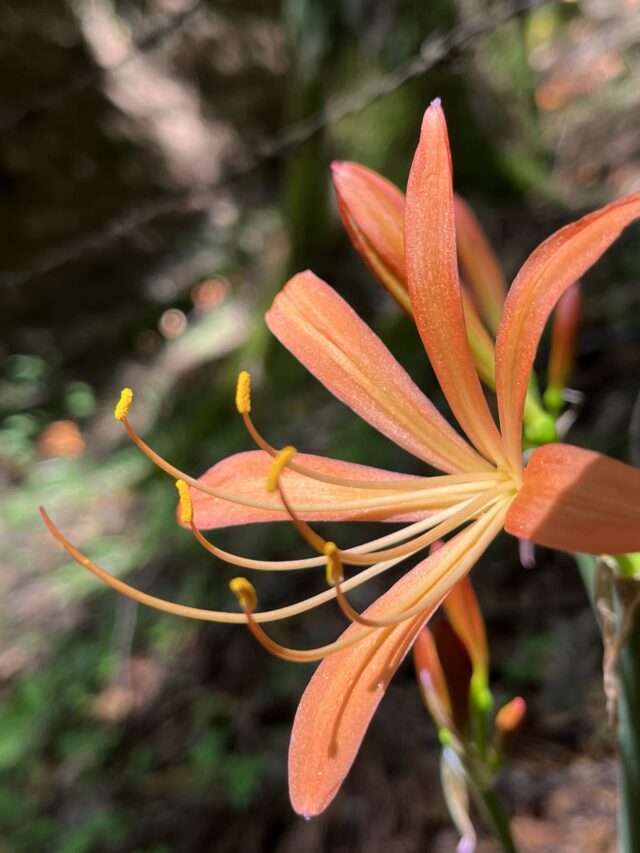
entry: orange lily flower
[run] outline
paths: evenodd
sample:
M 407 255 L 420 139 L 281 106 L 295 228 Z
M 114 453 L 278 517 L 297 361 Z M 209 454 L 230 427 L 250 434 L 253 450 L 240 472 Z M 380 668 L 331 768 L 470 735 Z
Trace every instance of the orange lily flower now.
M 540 447 L 524 469 L 521 448 L 522 414 L 535 353 L 547 319 L 564 291 L 584 274 L 631 221 L 640 215 L 640 193 L 618 201 L 556 232 L 529 257 L 508 292 L 496 336 L 495 377 L 500 429 L 491 414 L 471 355 L 457 265 L 451 163 L 445 120 L 438 100 L 426 112 L 408 186 L 404 217 L 404 249 L 411 311 L 450 408 L 468 439 L 463 438 L 434 408 L 376 336 L 338 294 L 309 271 L 293 277 L 276 298 L 265 319 L 274 335 L 339 399 L 407 452 L 445 473 L 437 476 L 411 477 L 366 466 L 297 453 L 293 447 L 278 452 L 260 436 L 250 416 L 249 374 L 240 374 L 236 404 L 261 450 L 239 454 L 217 464 L 197 480 L 159 457 L 136 433 L 128 420 L 129 394 L 125 395 L 115 412 L 141 450 L 179 482 L 181 521 L 210 552 L 235 565 L 258 570 L 304 569 L 326 565 L 329 588 L 305 601 L 276 610 L 259 611 L 254 587 L 242 577 L 231 582 L 243 612 L 212 611 L 179 605 L 140 592 L 108 574 L 66 540 L 43 511 L 52 533 L 74 558 L 113 587 L 143 603 L 187 617 L 246 625 L 264 646 L 287 661 L 322 661 L 302 697 L 293 727 L 289 759 L 290 794 L 294 809 L 307 817 L 319 813 L 330 803 L 350 768 L 370 720 L 390 680 L 421 629 L 452 587 L 466 575 L 501 529 L 543 545 L 574 551 L 611 554 L 640 550 L 640 471 L 594 452 L 559 444 Z M 291 519 L 319 556 L 275 563 L 231 555 L 206 540 L 199 530 L 236 524 Z M 298 614 L 334 599 L 353 622 L 338 640 L 313 650 L 287 649 L 269 638 L 263 624 Z M 407 521 L 403 529 L 345 550 L 323 540 L 308 522 L 363 519 Z M 346 593 L 460 528 L 442 547 L 417 564 L 361 614 L 350 605 Z M 343 565 L 361 569 L 344 580 Z

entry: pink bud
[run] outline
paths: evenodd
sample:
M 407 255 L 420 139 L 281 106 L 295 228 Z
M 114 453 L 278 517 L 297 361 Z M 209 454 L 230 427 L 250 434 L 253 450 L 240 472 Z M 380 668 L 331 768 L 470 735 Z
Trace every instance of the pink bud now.
M 515 697 L 498 711 L 495 722 L 497 728 L 504 732 L 513 732 L 520 726 L 526 713 L 526 701 L 521 697 Z

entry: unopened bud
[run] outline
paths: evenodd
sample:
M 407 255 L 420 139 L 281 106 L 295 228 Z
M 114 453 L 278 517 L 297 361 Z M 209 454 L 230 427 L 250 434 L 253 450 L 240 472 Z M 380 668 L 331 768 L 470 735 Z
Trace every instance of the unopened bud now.
M 496 749 L 500 754 L 504 753 L 512 741 L 523 721 L 526 713 L 526 701 L 521 697 L 515 697 L 498 711 L 495 721 L 495 745 Z

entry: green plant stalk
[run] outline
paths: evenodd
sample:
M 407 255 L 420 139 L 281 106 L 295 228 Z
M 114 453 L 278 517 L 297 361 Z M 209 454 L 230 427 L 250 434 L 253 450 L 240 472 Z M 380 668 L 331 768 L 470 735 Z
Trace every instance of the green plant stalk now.
M 504 853 L 518 853 L 517 848 L 511 834 L 509 822 L 502 805 L 501 800 L 494 786 L 488 787 L 481 787 L 471 780 L 470 790 L 478 808 L 481 813 L 486 825 Z
M 617 736 L 618 742 L 618 793 L 619 805 L 618 812 L 619 848 L 622 853 L 637 853 L 640 849 L 640 608 L 636 606 L 629 635 L 620 656 L 618 671 L 619 681 Z M 623 606 L 624 596 L 616 596 L 620 617 Z M 639 587 L 638 581 L 626 581 L 634 584 Z
M 637 853 L 640 849 L 640 629 L 640 606 L 636 606 L 628 636 L 620 654 L 618 665 L 617 728 L 618 764 L 618 818 L 619 848 L 622 853 Z M 631 600 L 637 595 L 640 588 L 640 581 L 618 576 L 611 570 L 610 581 L 615 590 L 611 598 L 614 607 L 618 629 L 623 625 L 625 613 Z M 575 555 L 588 593 L 597 615 L 596 601 L 598 568 L 596 559 L 587 555 Z

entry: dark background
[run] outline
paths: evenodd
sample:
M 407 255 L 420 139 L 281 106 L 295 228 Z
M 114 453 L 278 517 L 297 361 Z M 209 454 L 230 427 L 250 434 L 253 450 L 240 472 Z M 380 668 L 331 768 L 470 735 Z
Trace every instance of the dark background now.
M 340 225 L 328 170 L 332 158 L 362 161 L 404 186 L 425 104 L 442 96 L 452 144 L 455 185 L 477 211 L 510 277 L 541 239 L 589 209 L 640 188 L 640 8 L 634 0 L 534 3 L 517 16 L 513 7 L 480 0 L 356 0 L 114 1 L 6 0 L 0 7 L 0 481 L 0 851 L 126 851 L 446 851 L 455 849 L 439 787 L 437 738 L 406 663 L 391 686 L 344 788 L 326 814 L 306 824 L 292 813 L 286 793 L 286 750 L 296 703 L 312 670 L 270 659 L 242 628 L 198 624 L 138 608 L 65 559 L 40 523 L 36 507 L 43 502 L 66 534 L 106 569 L 157 595 L 205 607 L 236 608 L 226 585 L 233 570 L 208 558 L 174 522 L 175 488 L 128 444 L 111 411 L 122 385 L 137 390 L 132 420 L 147 440 L 177 465 L 198 474 L 222 457 L 251 446 L 232 403 L 237 370 L 253 371 L 255 420 L 271 442 L 415 473 L 419 465 L 350 414 L 268 336 L 262 313 L 290 274 L 308 266 L 332 283 L 377 331 L 432 399 L 442 401 L 417 335 L 361 264 Z M 604 717 L 598 634 L 575 565 L 568 556 L 541 551 L 535 570 L 521 569 L 515 541 L 504 535 L 472 573 L 488 624 L 496 696 L 524 695 L 530 710 L 504 785 L 523 851 L 614 851 L 614 741 Z M 584 282 L 585 308 L 573 385 L 587 396 L 568 440 L 629 460 L 640 365 L 640 252 L 637 227 L 628 231 Z M 218 532 L 214 541 L 243 555 L 286 557 L 305 551 L 286 524 Z M 277 636 L 302 648 L 335 637 L 345 623 L 330 606 L 282 627 Z M 263 607 L 286 603 L 322 588 L 323 578 L 296 573 L 257 586 Z

